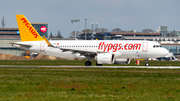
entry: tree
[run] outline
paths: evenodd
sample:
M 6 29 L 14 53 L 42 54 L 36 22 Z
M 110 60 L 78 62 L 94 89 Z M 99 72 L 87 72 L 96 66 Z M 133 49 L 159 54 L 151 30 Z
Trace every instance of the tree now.
M 74 31 L 70 33 L 69 38 L 74 38 L 75 34 L 75 31 Z
M 112 29 L 111 32 L 118 33 L 123 31 L 119 28 L 114 28 L 116 29 Z
M 91 33 L 91 29 L 86 29 L 86 33 Z M 85 30 L 82 30 L 83 33 L 85 33 Z
M 69 36 L 69 38 L 75 38 L 75 31 L 71 32 L 71 34 Z M 79 32 L 77 30 L 76 33 L 76 37 L 77 37 Z
M 148 33 L 153 32 L 155 31 L 151 29 L 143 29 L 142 32 Z
M 101 33 L 105 33 L 110 31 L 109 30 L 105 28 L 99 28 L 98 27 L 97 32 Z
M 51 31 L 49 38 L 53 38 L 52 32 Z
M 129 30 L 125 32 L 134 33 L 134 30 Z
M 57 36 L 53 36 L 51 31 L 50 35 L 50 38 L 63 38 L 63 37 L 60 32 L 59 30 Z
M 59 30 L 58 33 L 57 37 L 59 38 L 63 38 L 63 37 L 60 32 Z

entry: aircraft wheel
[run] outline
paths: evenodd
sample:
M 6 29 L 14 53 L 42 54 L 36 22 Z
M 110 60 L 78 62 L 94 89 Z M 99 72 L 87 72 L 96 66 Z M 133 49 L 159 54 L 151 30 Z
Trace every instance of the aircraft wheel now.
M 91 64 L 91 61 L 86 61 L 85 64 L 87 66 L 91 66 L 92 62 Z
M 148 66 L 150 64 L 146 63 L 145 62 L 145 66 Z
M 148 61 L 148 57 L 145 62 L 145 66 L 149 66 Z

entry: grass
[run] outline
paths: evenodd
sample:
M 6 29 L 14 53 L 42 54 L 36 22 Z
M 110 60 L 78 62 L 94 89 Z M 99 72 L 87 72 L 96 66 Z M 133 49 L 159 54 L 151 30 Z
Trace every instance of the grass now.
M 85 100 L 89 101 L 96 100 L 102 101 L 107 100 L 113 100 L 117 101 L 122 100 L 132 100 L 137 101 L 152 100 L 175 101 L 180 99 L 180 69 L 145 69 L 127 68 L 129 69 L 121 68 L 116 69 L 100 68 L 36 68 L 32 68 L 4 67 L 0 67 L 0 100 L 6 101 L 17 100 L 17 101 L 22 100 L 22 101 L 26 100 L 30 101 L 32 100 L 36 101 L 43 100 L 50 100 L 54 101 L 59 100 L 63 101 L 65 100 L 74 101 Z M 84 65 L 85 60 L 31 60 L 0 60 L 0 65 L 63 65 Z M 149 65 L 156 66 L 180 66 L 180 61 L 149 61 Z M 134 66 L 136 61 L 132 61 L 128 66 Z M 140 65 L 144 65 L 145 61 L 140 61 Z M 92 61 L 93 65 L 95 65 L 95 61 Z
M 85 61 L 87 60 L 0 60 L 0 65 L 39 65 L 37 66 L 42 65 L 42 66 L 45 65 L 57 66 L 60 65 L 72 65 L 85 66 Z M 149 66 L 180 66 L 180 62 L 178 61 L 149 61 Z M 103 65 L 106 66 L 136 66 L 135 62 L 136 64 L 136 62 L 137 61 L 133 60 L 129 63 L 131 64 L 123 65 L 117 64 Z M 140 62 L 139 66 L 143 66 L 145 65 L 145 61 L 140 61 Z M 92 60 L 92 66 L 95 66 L 96 64 L 96 62 Z
M 54 101 L 59 100 L 63 101 L 65 100 L 74 101 L 85 100 L 89 101 L 96 100 L 102 101 L 109 100 L 121 101 L 124 100 L 131 101 L 129 100 L 140 101 L 146 101 L 144 100 L 152 101 L 156 100 L 171 101 L 180 99 L 180 69 L 137 69 L 133 68 L 125 69 L 122 68 L 118 69 L 113 69 L 91 68 L 18 68 L 2 67 L 0 70 L 0 100 L 30 100 L 28 101 L 50 100 Z

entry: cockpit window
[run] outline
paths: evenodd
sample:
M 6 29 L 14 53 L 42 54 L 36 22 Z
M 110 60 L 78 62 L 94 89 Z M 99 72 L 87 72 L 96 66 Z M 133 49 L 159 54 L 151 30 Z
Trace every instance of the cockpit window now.
M 153 45 L 153 48 L 163 47 L 161 45 Z

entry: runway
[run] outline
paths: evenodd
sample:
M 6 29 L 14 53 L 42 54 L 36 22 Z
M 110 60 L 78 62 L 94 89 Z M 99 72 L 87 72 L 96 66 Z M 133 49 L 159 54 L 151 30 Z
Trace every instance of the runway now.
M 15 65 L 0 65 L 0 67 L 23 67 L 21 68 L 25 67 L 34 68 L 32 67 L 36 68 L 34 67 L 45 68 L 142 68 L 157 69 L 180 69 L 180 66 L 29 66 Z

